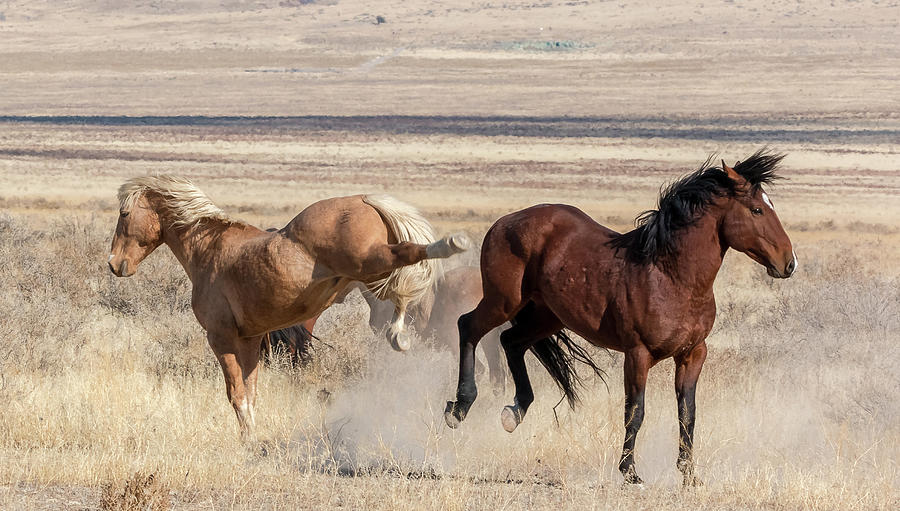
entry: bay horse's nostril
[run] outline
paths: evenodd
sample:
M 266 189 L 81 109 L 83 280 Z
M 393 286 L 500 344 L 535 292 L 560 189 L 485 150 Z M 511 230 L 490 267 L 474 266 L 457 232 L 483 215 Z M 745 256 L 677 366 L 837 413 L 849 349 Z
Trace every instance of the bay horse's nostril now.
M 797 266 L 796 256 L 791 261 L 787 266 L 785 272 L 786 276 L 791 276 L 795 270 Z

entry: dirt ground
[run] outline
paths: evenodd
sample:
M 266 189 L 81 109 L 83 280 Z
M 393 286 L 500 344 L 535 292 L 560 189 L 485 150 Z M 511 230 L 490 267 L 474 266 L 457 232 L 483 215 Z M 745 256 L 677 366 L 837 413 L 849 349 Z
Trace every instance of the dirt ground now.
M 783 0 L 662 2 L 588 1 L 515 2 L 285 1 L 96 2 L 68 1 L 0 1 L 0 285 L 8 291 L 0 301 L 0 399 L 9 404 L 0 422 L 0 504 L 9 509 L 97 509 L 105 485 L 120 485 L 136 472 L 158 474 L 175 508 L 540 509 L 551 506 L 584 509 L 896 509 L 900 503 L 900 378 L 900 290 L 896 252 L 900 247 L 900 2 Z M 677 432 L 669 366 L 653 377 L 638 462 L 646 467 L 647 491 L 623 491 L 615 465 L 621 443 L 621 358 L 609 358 L 610 392 L 595 380 L 583 408 L 554 417 L 557 390 L 538 374 L 536 412 L 513 436 L 499 430 L 497 413 L 510 396 L 480 397 L 467 430 L 450 433 L 442 427 L 442 403 L 452 395 L 453 361 L 426 349 L 399 360 L 365 326 L 365 312 L 357 301 L 334 309 L 323 318 L 321 336 L 335 347 L 303 374 L 272 370 L 261 376 L 260 430 L 270 454 L 262 458 L 237 446 L 235 427 L 215 361 L 189 309 L 189 281 L 164 247 L 135 279 L 113 280 L 103 268 L 115 219 L 115 190 L 128 177 L 150 173 L 186 174 L 229 214 L 262 227 L 281 225 L 315 199 L 354 193 L 390 193 L 419 207 L 441 232 L 466 231 L 477 239 L 502 214 L 544 201 L 572 203 L 614 229 L 629 229 L 636 214 L 653 207 L 660 187 L 715 154 L 732 164 L 764 146 L 787 154 L 781 180 L 769 192 L 801 259 L 801 272 L 788 282 L 772 284 L 747 257 L 730 253 L 717 286 L 719 310 L 698 404 L 698 462 L 707 486 L 688 493 L 677 488 L 674 465 Z M 340 471 L 347 459 L 381 468 L 356 478 Z M 322 387 L 339 396 L 329 408 L 315 400 Z

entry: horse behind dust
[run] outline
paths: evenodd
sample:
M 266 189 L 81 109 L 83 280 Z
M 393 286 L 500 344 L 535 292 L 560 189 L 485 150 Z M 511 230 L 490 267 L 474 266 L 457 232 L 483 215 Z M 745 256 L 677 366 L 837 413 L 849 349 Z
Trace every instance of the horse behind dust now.
M 408 313 L 408 325 L 413 326 L 422 339 L 434 338 L 437 348 L 449 347 L 455 351 L 459 345 L 454 335 L 451 341 L 450 332 L 455 330 L 456 320 L 463 313 L 475 307 L 482 298 L 482 285 L 480 269 L 476 266 L 462 266 L 444 272 L 436 281 L 434 288 L 428 291 L 421 300 L 410 306 Z M 293 367 L 297 367 L 309 360 L 308 350 L 315 337 L 312 333 L 318 318 L 316 317 L 299 324 L 267 334 L 261 346 L 261 356 L 268 362 L 274 353 L 280 352 L 288 357 Z M 499 338 L 499 329 L 494 329 L 483 337 L 479 345 L 482 349 L 491 381 L 496 392 L 502 390 L 505 382 L 505 370 L 502 366 L 502 356 Z M 363 297 L 369 308 L 369 326 L 378 333 L 389 324 L 394 309 L 390 301 L 383 301 L 360 285 Z M 334 301 L 340 304 L 357 285 L 351 285 Z
M 458 427 L 478 395 L 474 379 L 474 348 L 484 334 L 509 320 L 514 324 L 500 335 L 516 390 L 514 404 L 501 410 L 501 423 L 510 433 L 521 423 L 534 397 L 523 356 L 528 349 L 536 355 L 574 406 L 578 377 L 572 365 L 577 358 L 599 371 L 584 350 L 573 343 L 562 328 L 570 329 L 593 344 L 624 352 L 625 438 L 619 469 L 628 483 L 642 483 L 634 467 L 634 443 L 644 416 L 644 393 L 649 368 L 669 356 L 675 359 L 675 384 L 680 430 L 678 469 L 684 474 L 684 485 L 697 484 L 693 461 L 696 384 L 707 352 L 706 341 L 716 315 L 713 283 L 729 247 L 744 253 L 765 267 L 772 278 L 789 278 L 797 268 L 797 257 L 763 186 L 773 181 L 782 156 L 761 150 L 733 167 L 712 167 L 709 162 L 662 191 L 657 208 L 640 216 L 637 228 L 622 235 L 600 225 L 574 206 L 538 205 L 500 218 L 485 235 L 481 256 L 484 297 L 475 309 L 459 318 L 460 365 L 456 402 L 448 402 L 445 417 L 448 427 Z
M 403 320 L 408 306 L 422 297 L 432 285 L 436 274 L 432 259 L 449 257 L 466 249 L 470 241 L 458 234 L 435 241 L 432 227 L 414 208 L 388 196 L 357 195 L 323 200 L 310 205 L 279 231 L 270 233 L 231 218 L 213 204 L 203 192 L 186 179 L 172 176 L 152 176 L 130 179 L 119 188 L 120 212 L 108 262 L 110 270 L 119 277 L 134 275 L 140 262 L 161 244 L 168 245 L 192 282 L 192 308 L 223 370 L 227 396 L 235 411 L 243 439 L 252 438 L 260 342 L 265 333 L 317 316 L 353 281 L 360 281 L 374 294 L 395 304 L 394 320 L 388 332 L 392 347 L 400 351 L 408 349 L 410 340 Z

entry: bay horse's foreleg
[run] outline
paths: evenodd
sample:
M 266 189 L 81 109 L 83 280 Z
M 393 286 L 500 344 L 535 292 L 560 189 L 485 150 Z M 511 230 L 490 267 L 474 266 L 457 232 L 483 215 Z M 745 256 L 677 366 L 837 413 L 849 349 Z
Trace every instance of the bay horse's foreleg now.
M 684 486 L 694 486 L 702 483 L 694 474 L 693 447 L 695 416 L 695 392 L 698 379 L 707 354 L 707 347 L 705 341 L 701 341 L 692 350 L 681 356 L 675 358 L 676 367 L 675 376 L 675 385 L 680 429 L 679 454 L 677 466 L 684 476 L 683 482 Z
M 625 430 L 625 438 L 622 455 L 619 465 L 619 470 L 623 475 L 626 484 L 643 484 L 641 478 L 637 475 L 634 465 L 634 451 L 636 438 L 642 423 L 644 415 L 644 396 L 648 372 L 653 363 L 652 356 L 642 344 L 625 353 L 624 370 L 625 402 L 625 414 L 624 418 Z

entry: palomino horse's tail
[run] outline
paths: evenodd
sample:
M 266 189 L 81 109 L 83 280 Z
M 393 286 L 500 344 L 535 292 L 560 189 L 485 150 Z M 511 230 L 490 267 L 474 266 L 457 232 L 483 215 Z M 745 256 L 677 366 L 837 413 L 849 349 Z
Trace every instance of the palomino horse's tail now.
M 377 298 L 384 300 L 390 300 L 395 303 L 415 303 L 422 299 L 434 284 L 437 277 L 441 272 L 441 266 L 438 259 L 427 259 L 417 263 L 394 270 L 388 277 L 370 284 L 369 287 Z M 387 195 L 365 195 L 362 200 L 377 210 L 398 242 L 409 242 L 428 245 L 437 240 L 432 226 L 414 207 Z
M 574 342 L 565 331 L 565 329 L 537 342 L 530 348 L 533 353 L 547 370 L 550 375 L 563 392 L 570 405 L 573 409 L 579 400 L 578 389 L 582 384 L 581 378 L 575 370 L 575 362 L 581 362 L 588 365 L 593 371 L 597 375 L 606 383 L 606 374 L 592 359 L 590 355 L 585 349 Z

